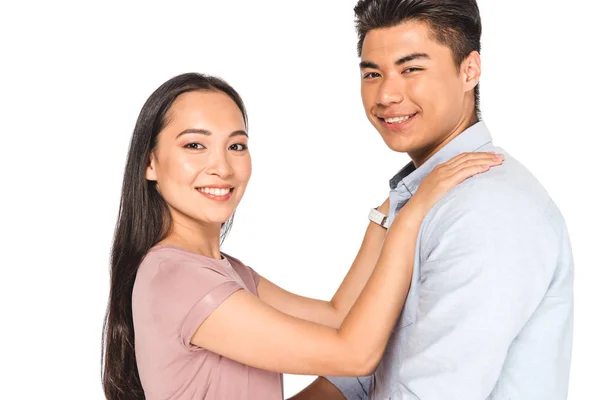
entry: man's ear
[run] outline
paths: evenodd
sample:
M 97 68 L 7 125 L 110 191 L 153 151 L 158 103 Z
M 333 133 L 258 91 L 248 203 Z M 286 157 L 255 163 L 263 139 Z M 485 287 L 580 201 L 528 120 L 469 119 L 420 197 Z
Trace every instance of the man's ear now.
M 155 168 L 156 164 L 155 157 L 154 153 L 150 153 L 150 159 L 149 164 L 146 170 L 146 180 L 152 181 L 156 181 L 157 179 L 156 170 Z
M 475 88 L 479 82 L 481 74 L 481 63 L 480 54 L 476 51 L 472 51 L 462 63 L 461 73 L 462 73 L 464 78 L 463 82 L 465 87 L 465 92 L 469 92 Z

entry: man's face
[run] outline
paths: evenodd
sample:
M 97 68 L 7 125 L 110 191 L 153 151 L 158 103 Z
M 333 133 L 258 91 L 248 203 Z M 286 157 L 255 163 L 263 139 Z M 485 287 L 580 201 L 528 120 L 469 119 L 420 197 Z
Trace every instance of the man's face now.
M 381 135 L 388 147 L 395 151 L 408 153 L 418 166 L 455 136 L 474 122 L 474 99 L 473 90 L 479 80 L 479 54 L 472 52 L 457 71 L 450 48 L 440 44 L 432 38 L 428 25 L 423 22 L 409 21 L 393 27 L 375 29 L 368 32 L 363 43 L 361 63 L 361 92 L 364 108 L 369 119 Z

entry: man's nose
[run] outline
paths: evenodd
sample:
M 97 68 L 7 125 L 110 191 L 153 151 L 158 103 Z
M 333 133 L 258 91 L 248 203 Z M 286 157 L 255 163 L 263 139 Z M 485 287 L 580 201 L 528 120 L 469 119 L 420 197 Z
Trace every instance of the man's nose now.
M 402 85 L 397 78 L 393 77 L 389 77 L 384 80 L 381 85 L 378 92 L 377 99 L 377 103 L 383 106 L 389 106 L 393 104 L 400 103 L 402 102 L 404 98 Z

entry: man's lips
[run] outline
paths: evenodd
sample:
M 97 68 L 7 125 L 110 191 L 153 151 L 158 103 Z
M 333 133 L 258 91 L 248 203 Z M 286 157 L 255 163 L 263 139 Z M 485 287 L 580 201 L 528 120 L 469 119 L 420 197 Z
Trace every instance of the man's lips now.
M 406 114 L 375 114 L 378 119 L 388 124 L 397 124 L 402 123 L 408 120 L 416 115 L 418 113 L 414 112 L 416 113 Z
M 398 115 L 400 114 L 392 115 L 376 115 L 377 118 L 381 126 L 388 131 L 394 131 L 398 132 L 403 130 L 411 124 L 414 119 L 418 114 L 418 112 L 413 114 L 408 114 Z

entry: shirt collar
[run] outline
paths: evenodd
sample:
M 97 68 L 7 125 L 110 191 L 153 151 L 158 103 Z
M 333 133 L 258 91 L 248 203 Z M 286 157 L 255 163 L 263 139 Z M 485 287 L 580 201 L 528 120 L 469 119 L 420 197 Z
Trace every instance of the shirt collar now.
M 403 186 L 410 192 L 410 195 L 414 195 L 422 179 L 426 176 L 437 166 L 464 152 L 473 152 L 487 144 L 492 142 L 492 137 L 484 122 L 480 121 L 467 129 L 460 134 L 436 153 L 421 166 L 416 168 L 412 161 L 399 171 L 390 181 L 390 188 L 393 190 Z

